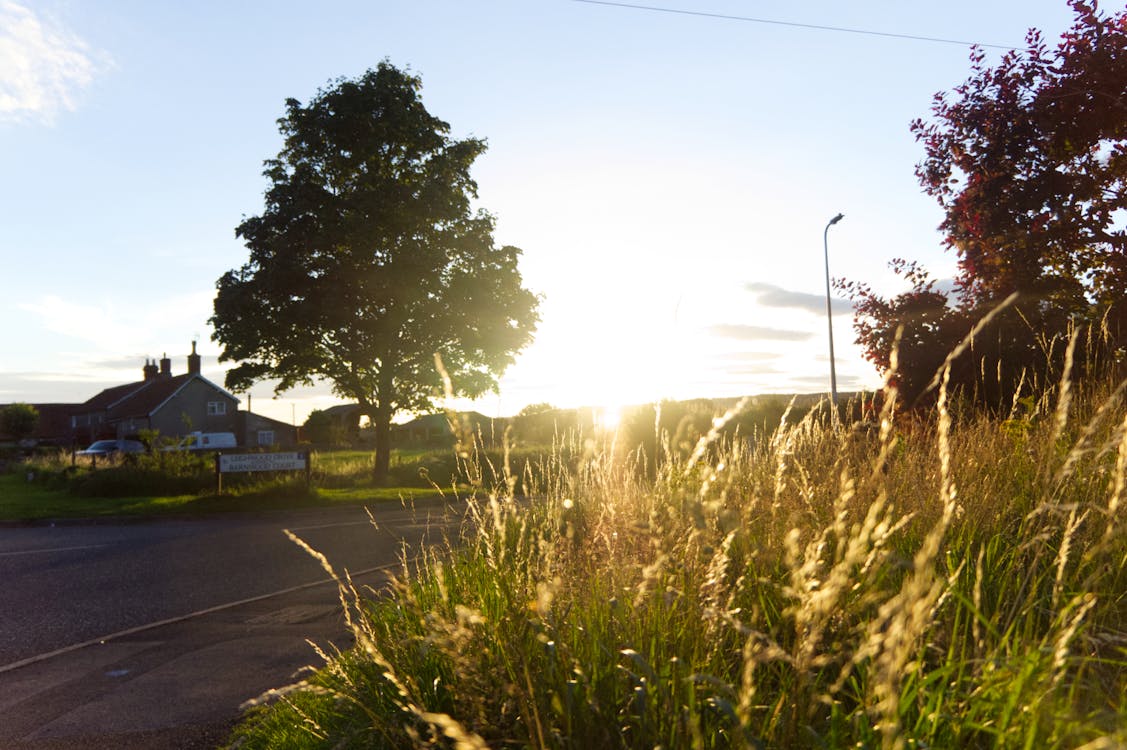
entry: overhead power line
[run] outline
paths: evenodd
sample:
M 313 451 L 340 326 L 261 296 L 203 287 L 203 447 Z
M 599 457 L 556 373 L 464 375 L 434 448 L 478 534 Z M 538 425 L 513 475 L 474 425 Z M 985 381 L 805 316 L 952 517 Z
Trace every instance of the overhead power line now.
M 634 4 L 604 0 L 573 0 L 574 2 L 631 9 L 743 22 L 764 24 L 880 37 L 949 44 L 1006 50 L 1018 49 L 1012 46 L 888 32 L 786 21 L 670 8 Z

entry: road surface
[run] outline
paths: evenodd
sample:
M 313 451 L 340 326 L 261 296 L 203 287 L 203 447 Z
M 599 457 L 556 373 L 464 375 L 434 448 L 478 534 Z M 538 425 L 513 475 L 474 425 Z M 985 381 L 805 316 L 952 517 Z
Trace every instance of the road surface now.
M 0 746 L 17 748 L 212 747 L 238 715 L 238 705 L 266 689 L 290 682 L 296 668 L 316 661 L 304 639 L 348 647 L 335 589 L 318 563 L 284 536 L 287 528 L 327 556 L 336 569 L 361 574 L 361 581 L 377 588 L 404 555 L 458 532 L 460 517 L 440 502 L 426 502 L 407 508 L 391 502 L 369 506 L 378 526 L 374 527 L 363 508 L 317 509 L 279 513 L 139 522 L 73 523 L 0 528 Z

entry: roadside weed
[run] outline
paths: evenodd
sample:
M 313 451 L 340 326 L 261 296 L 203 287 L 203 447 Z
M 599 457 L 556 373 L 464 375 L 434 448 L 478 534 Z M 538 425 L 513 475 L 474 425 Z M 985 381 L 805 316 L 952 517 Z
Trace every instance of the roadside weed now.
M 842 425 L 812 412 L 796 424 L 784 421 L 771 435 L 710 434 L 685 455 L 665 444 L 656 467 L 606 434 L 570 437 L 513 476 L 509 461 L 478 461 L 473 486 L 449 501 L 468 504 L 465 533 L 448 548 L 405 563 L 397 580 L 378 596 L 356 591 L 344 573 L 336 571 L 356 648 L 325 656 L 325 667 L 291 689 L 267 697 L 235 732 L 233 747 L 348 747 L 725 748 L 1122 747 L 1127 741 L 1127 545 L 1123 531 L 1127 468 L 1127 427 L 1118 383 L 1079 388 L 1064 377 L 1054 400 L 1031 405 L 1018 429 L 988 416 L 962 415 L 941 381 L 935 419 L 915 422 L 899 419 L 891 390 L 875 424 Z

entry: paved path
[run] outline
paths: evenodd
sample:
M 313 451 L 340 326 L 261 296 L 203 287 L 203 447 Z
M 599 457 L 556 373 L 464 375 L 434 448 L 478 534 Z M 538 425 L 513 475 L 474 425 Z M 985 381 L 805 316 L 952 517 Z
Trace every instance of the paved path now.
M 74 525 L 0 529 L 0 706 L 0 748 L 211 748 L 222 742 L 239 714 L 238 705 L 266 690 L 292 682 L 302 667 L 319 663 L 306 638 L 326 647 L 350 645 L 335 589 L 317 564 L 282 535 L 287 527 L 325 553 L 337 568 L 364 572 L 357 581 L 376 590 L 397 567 L 402 543 L 412 549 L 457 527 L 458 518 L 432 502 L 410 510 L 388 505 L 372 507 L 380 528 L 373 530 L 363 509 L 319 510 L 249 517 L 123 524 Z

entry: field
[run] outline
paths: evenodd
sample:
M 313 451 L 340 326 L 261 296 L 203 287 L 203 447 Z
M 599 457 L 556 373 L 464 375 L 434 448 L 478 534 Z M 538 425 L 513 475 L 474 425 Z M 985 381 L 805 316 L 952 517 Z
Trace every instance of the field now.
M 1039 401 L 1016 402 L 1008 415 L 978 416 L 941 396 L 935 412 L 912 420 L 895 415 L 891 398 L 871 423 L 839 424 L 818 411 L 762 434 L 733 434 L 718 424 L 686 452 L 659 436 L 656 452 L 630 451 L 610 433 L 570 437 L 513 475 L 506 461 L 465 455 L 477 483 L 462 492 L 474 519 L 458 545 L 428 558 L 377 597 L 355 591 L 339 570 L 342 599 L 358 645 L 348 652 L 321 654 L 325 665 L 306 680 L 263 697 L 233 738 L 234 747 L 839 748 L 1114 748 L 1127 746 L 1127 543 L 1124 533 L 1127 439 L 1121 387 L 1103 383 L 1081 388 L 1064 381 Z

